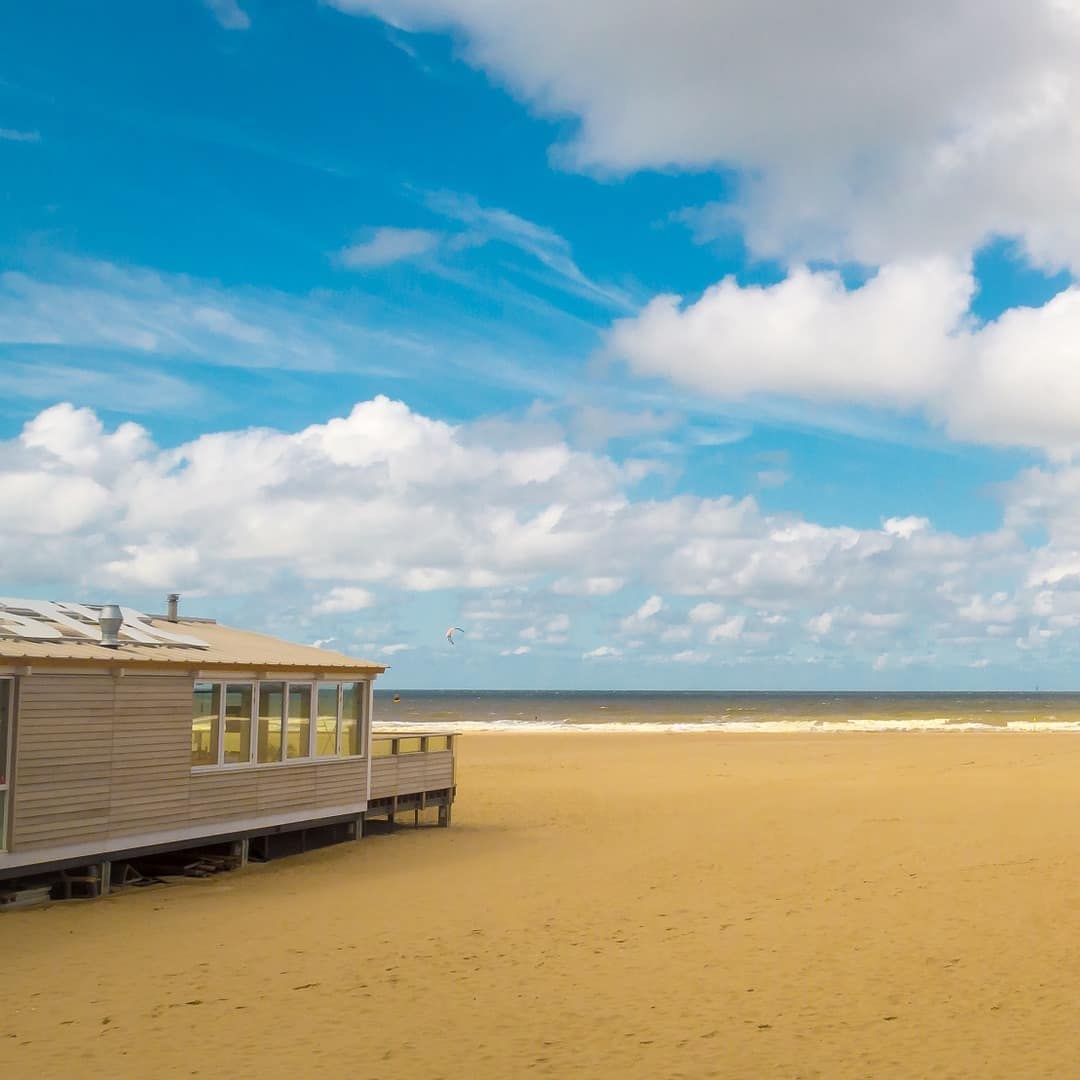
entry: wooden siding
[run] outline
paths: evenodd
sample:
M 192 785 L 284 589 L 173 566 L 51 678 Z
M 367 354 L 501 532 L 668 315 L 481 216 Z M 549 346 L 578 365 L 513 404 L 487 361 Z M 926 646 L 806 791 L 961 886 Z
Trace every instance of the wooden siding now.
M 108 674 L 88 676 L 66 675 L 38 675 L 21 679 L 18 704 L 13 809 L 12 848 L 56 845 L 107 838 L 110 801 L 115 680 Z
M 187 678 L 140 676 L 127 676 L 116 680 L 109 824 L 110 838 L 176 826 L 186 820 L 189 795 L 190 769 L 190 733 L 192 702 L 192 681 Z
M 449 788 L 453 785 L 453 754 L 449 751 L 437 751 L 425 753 L 413 753 L 374 758 L 372 762 L 371 799 Z
M 325 808 L 363 805 L 367 799 L 367 759 L 322 759 L 283 765 L 191 773 L 190 736 L 193 678 L 188 675 L 35 674 L 20 678 L 10 850 L 46 849 L 100 841 L 105 846 L 119 840 L 205 824 L 223 826 L 276 813 L 289 814 Z

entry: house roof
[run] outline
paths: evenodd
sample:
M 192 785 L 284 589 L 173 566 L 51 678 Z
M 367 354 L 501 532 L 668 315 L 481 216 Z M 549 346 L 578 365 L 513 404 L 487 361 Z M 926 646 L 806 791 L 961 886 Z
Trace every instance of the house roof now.
M 101 631 L 96 622 L 100 606 L 17 600 L 0 598 L 0 663 L 53 664 L 60 662 L 116 667 L 169 666 L 265 670 L 350 671 L 378 674 L 387 666 L 327 649 L 291 643 L 271 636 L 225 626 L 206 620 L 180 618 L 175 621 L 122 607 L 123 618 L 116 647 L 101 645 Z

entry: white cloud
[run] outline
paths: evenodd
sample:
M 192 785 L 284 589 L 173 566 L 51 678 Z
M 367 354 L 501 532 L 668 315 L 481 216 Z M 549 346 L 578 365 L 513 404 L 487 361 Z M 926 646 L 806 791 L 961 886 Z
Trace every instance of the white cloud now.
M 529 654 L 531 650 L 530 646 L 524 645 L 509 649 L 500 650 L 500 656 L 520 656 Z
M 1016 604 L 1012 603 L 1006 593 L 1000 591 L 987 599 L 978 594 L 957 609 L 957 613 L 960 618 L 971 622 L 1001 624 L 1013 623 L 1018 617 L 1020 612 Z
M 640 633 L 648 622 L 664 609 L 664 601 L 660 595 L 652 595 L 647 599 L 631 614 L 621 620 L 620 627 L 624 633 Z
M 566 643 L 570 626 L 570 617 L 565 613 L 560 613 L 546 620 L 541 624 L 528 625 L 519 632 L 519 638 L 535 643 L 560 645 Z
M 661 376 L 717 397 L 735 399 L 763 393 L 819 400 L 905 407 L 924 403 L 942 393 L 948 384 L 948 338 L 962 327 L 975 284 L 967 270 L 946 260 L 936 260 L 887 267 L 859 289 L 848 291 L 838 273 L 796 267 L 785 280 L 770 286 L 741 286 L 731 277 L 709 288 L 698 301 L 682 307 L 677 296 L 657 296 L 636 317 L 615 323 L 609 345 L 638 375 Z
M 886 533 L 906 539 L 910 539 L 915 533 L 929 528 L 930 523 L 927 518 L 914 516 L 888 518 L 883 524 L 883 528 Z
M 710 628 L 708 635 L 708 642 L 713 643 L 738 640 L 742 636 L 746 621 L 746 617 L 742 615 L 735 615 Z
M 248 30 L 251 24 L 249 16 L 245 13 L 236 0 L 204 0 L 205 5 L 224 29 L 235 30 Z
M 613 440 L 623 438 L 656 435 L 669 431 L 680 422 L 680 418 L 674 413 L 659 414 L 649 410 L 638 413 L 618 412 L 596 406 L 583 406 L 576 410 L 573 420 L 573 430 L 579 441 L 588 448 L 601 448 Z
M 885 266 L 863 286 L 848 291 L 838 273 L 796 267 L 786 279 L 774 285 L 741 287 L 731 277 L 708 289 L 697 301 L 684 305 L 674 296 L 657 296 L 637 316 L 615 322 L 608 345 L 638 375 L 660 377 L 721 400 L 737 400 L 766 395 L 821 403 L 920 411 L 955 437 L 986 444 L 1033 446 L 1055 456 L 1069 456 L 1080 448 L 1080 286 L 1069 287 L 1039 309 L 1012 309 L 985 326 L 975 327 L 967 311 L 976 285 L 968 267 L 941 258 Z M 893 527 L 914 528 L 916 523 L 898 517 Z
M 396 643 L 383 646 L 378 650 L 381 655 L 395 655 L 402 652 L 412 650 L 413 646 L 406 643 Z
M 1074 261 L 1080 256 L 1080 126 L 1080 14 L 1072 0 L 1014 0 L 988 5 L 977 0 L 885 6 L 840 0 L 826 8 L 749 0 L 688 0 L 635 6 L 632 17 L 618 0 L 556 0 L 540 5 L 500 4 L 482 0 L 332 0 L 342 10 L 375 14 L 401 28 L 457 30 L 466 57 L 546 115 L 581 121 L 559 158 L 571 167 L 621 173 L 646 168 L 719 166 L 739 170 L 742 181 L 736 206 L 708 214 L 723 227 L 741 223 L 757 252 L 847 258 L 875 264 L 934 249 L 964 254 L 992 233 L 1020 235 L 1039 258 Z
M 704 663 L 710 659 L 709 654 L 705 652 L 697 650 L 684 650 L 672 655 L 671 660 L 677 663 L 696 664 Z
M 330 589 L 312 608 L 314 614 L 329 614 L 353 612 L 363 610 L 374 605 L 375 601 L 374 594 L 368 590 L 353 586 L 340 586 Z
M 402 261 L 408 261 L 433 252 L 438 248 L 441 240 L 440 234 L 426 230 L 383 227 L 373 230 L 369 238 L 346 247 L 337 254 L 342 265 L 349 269 L 361 270 L 379 268 Z
M 619 658 L 622 654 L 620 649 L 609 646 L 600 646 L 584 653 L 582 659 L 612 659 Z
M 723 617 L 725 608 L 722 604 L 711 602 L 704 602 L 694 606 L 689 613 L 690 622 L 701 623 L 716 623 Z
M 575 595 L 596 597 L 610 595 L 620 590 L 624 584 L 624 578 L 599 576 L 582 579 L 567 577 L 560 578 L 551 586 L 554 592 L 561 595 Z
M 823 526 L 795 515 L 765 513 L 752 499 L 636 496 L 629 473 L 607 457 L 573 450 L 565 440 L 487 441 L 488 425 L 448 425 L 383 397 L 359 403 L 349 414 L 293 432 L 254 429 L 212 432 L 175 448 L 159 448 L 137 424 L 109 430 L 93 412 L 60 405 L 27 421 L 20 436 L 0 444 L 0 498 L 13 508 L 0 535 L 0 563 L 5 581 L 63 596 L 118 595 L 134 604 L 165 589 L 244 599 L 248 609 L 303 611 L 305 640 L 319 632 L 310 621 L 370 608 L 376 589 L 383 609 L 403 610 L 422 602 L 407 593 L 449 591 L 477 653 L 520 655 L 541 645 L 548 656 L 616 659 L 652 640 L 691 654 L 721 644 L 724 664 L 752 657 L 771 664 L 872 662 L 874 655 L 920 657 L 936 650 L 964 666 L 987 655 L 996 663 L 1049 641 L 1068 654 L 1080 615 L 1080 468 L 1030 469 L 1005 490 L 1005 525 L 967 538 L 939 531 L 926 521 L 890 517 L 879 529 Z M 428 623 L 381 628 L 388 649 L 431 629 Z M 608 581 L 636 589 L 646 598 L 627 616 Z M 1046 542 L 1030 551 L 1021 537 L 1035 527 L 1046 532 Z M 588 639 L 617 642 L 596 653 Z M 603 587 L 576 589 L 598 578 Z M 576 592 L 549 583 L 573 582 Z

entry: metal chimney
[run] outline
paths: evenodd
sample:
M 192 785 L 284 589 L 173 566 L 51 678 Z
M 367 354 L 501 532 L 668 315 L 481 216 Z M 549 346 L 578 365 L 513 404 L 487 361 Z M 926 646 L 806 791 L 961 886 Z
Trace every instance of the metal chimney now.
M 178 622 L 178 603 L 181 595 L 175 593 L 167 595 L 167 620 L 173 622 Z
M 120 608 L 114 604 L 110 604 L 101 609 L 98 620 L 101 632 L 101 645 L 108 648 L 116 648 L 120 646 L 119 632 L 123 622 L 123 618 Z

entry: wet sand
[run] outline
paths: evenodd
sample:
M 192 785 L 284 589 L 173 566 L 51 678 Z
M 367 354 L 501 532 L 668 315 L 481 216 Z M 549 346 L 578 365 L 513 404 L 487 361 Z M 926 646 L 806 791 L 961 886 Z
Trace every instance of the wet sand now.
M 226 875 L 0 916 L 0 1075 L 13 1077 L 112 1076 L 435 1078 L 585 1077 L 1028 1077 L 1072 1075 L 1080 1047 L 1080 738 L 1064 735 L 697 735 L 487 734 L 460 740 L 459 795 L 452 829 L 408 829 Z

